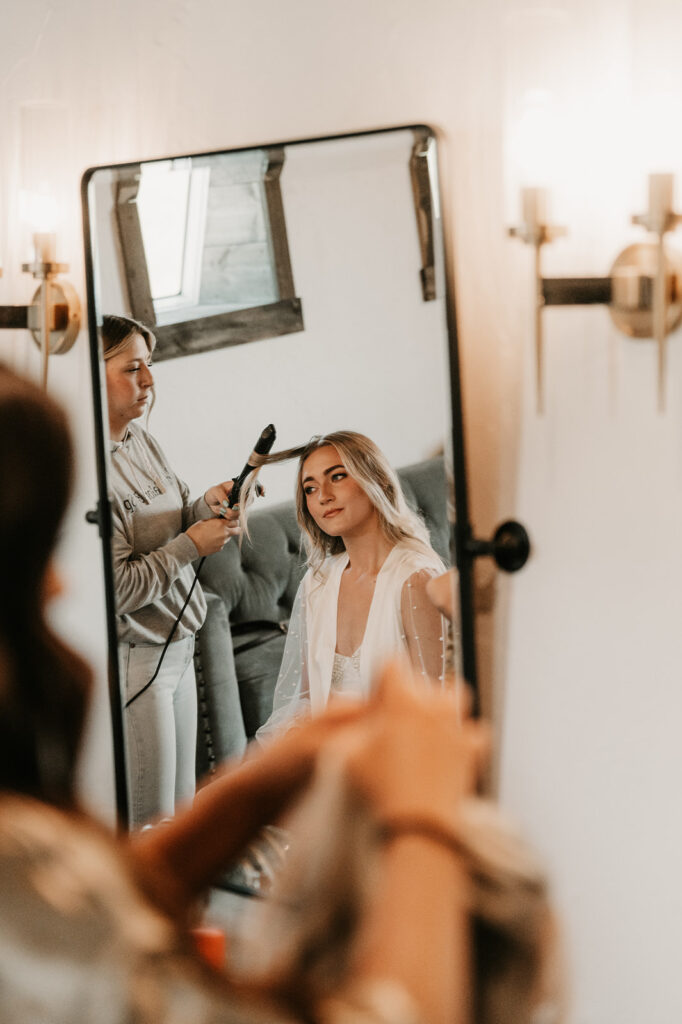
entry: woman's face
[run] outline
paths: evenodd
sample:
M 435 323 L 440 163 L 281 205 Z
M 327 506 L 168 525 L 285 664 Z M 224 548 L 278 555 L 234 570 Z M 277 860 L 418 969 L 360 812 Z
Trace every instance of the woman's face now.
M 153 385 L 153 377 L 150 369 L 151 357 L 144 338 L 136 332 L 127 348 L 105 362 L 111 440 L 122 440 L 128 425 L 131 421 L 142 416 L 149 402 Z
M 304 461 L 301 472 L 301 480 L 306 499 L 306 504 L 312 518 L 322 531 L 330 536 L 347 538 L 377 527 L 379 522 L 377 512 L 369 497 L 355 479 L 351 477 L 343 465 L 337 449 L 329 444 L 316 450 Z

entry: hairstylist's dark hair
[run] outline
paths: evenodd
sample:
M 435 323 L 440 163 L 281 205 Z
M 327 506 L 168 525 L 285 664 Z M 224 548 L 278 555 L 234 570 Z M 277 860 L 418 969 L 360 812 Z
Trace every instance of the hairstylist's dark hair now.
M 30 795 L 63 806 L 75 804 L 74 771 L 91 683 L 91 672 L 84 662 L 55 635 L 45 620 L 45 577 L 69 499 L 73 472 L 72 445 L 64 411 L 39 388 L 0 363 L 0 469 L 0 707 L 0 788 Z

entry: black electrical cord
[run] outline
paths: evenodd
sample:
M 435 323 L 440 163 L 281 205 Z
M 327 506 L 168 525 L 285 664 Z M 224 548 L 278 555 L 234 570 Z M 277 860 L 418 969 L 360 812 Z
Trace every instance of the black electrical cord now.
M 145 692 L 150 687 L 157 677 L 167 650 L 189 602 L 199 577 L 200 572 L 207 556 L 203 556 L 200 561 L 195 573 L 195 576 L 187 596 L 166 640 L 160 656 L 158 664 L 152 677 L 139 691 L 126 701 L 124 708 L 126 709 Z

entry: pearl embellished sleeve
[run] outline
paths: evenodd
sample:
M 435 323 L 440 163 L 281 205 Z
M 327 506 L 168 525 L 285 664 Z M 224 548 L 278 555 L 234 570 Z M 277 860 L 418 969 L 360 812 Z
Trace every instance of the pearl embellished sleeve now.
M 422 569 L 412 574 L 403 585 L 401 596 L 401 613 L 405 643 L 412 663 L 418 675 L 427 677 L 442 684 L 444 679 L 448 630 L 448 623 L 426 595 L 426 584 L 436 574 L 428 569 Z

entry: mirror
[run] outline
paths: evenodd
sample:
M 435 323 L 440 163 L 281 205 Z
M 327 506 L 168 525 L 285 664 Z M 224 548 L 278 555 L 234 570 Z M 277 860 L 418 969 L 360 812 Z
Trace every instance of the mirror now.
M 121 820 L 126 822 L 125 747 L 126 715 L 122 708 L 116 651 L 118 632 L 124 627 L 112 569 L 111 471 L 105 379 L 98 332 L 105 314 L 132 316 L 150 326 L 158 341 L 154 357 L 155 402 L 146 426 L 194 498 L 211 485 L 236 476 L 266 423 L 276 424 L 278 449 L 301 445 L 313 435 L 347 428 L 370 436 L 399 472 L 408 500 L 423 514 L 434 548 L 447 563 L 460 565 L 460 622 L 455 622 L 455 648 L 468 679 L 475 685 L 469 579 L 461 546 L 468 529 L 453 296 L 449 285 L 435 132 L 425 126 L 408 127 L 92 169 L 82 179 L 95 404 L 99 412 L 100 523 L 110 615 L 111 699 Z M 264 468 L 265 497 L 257 499 L 250 516 L 250 538 L 209 557 L 200 578 L 208 609 L 194 659 L 198 692 L 197 774 L 201 777 L 229 754 L 238 754 L 272 708 L 272 684 L 284 649 L 286 622 L 305 567 L 293 505 L 295 463 Z M 454 474 L 455 530 L 447 509 Z

